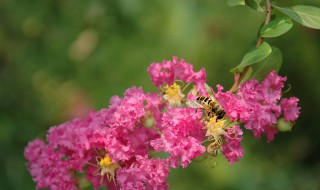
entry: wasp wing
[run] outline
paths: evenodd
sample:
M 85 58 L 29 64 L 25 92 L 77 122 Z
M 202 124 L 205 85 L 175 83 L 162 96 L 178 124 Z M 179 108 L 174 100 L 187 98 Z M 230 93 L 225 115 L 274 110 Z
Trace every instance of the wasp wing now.
M 216 101 L 216 100 L 209 85 L 205 83 L 204 84 L 206 91 L 211 99 L 215 101 Z
M 186 104 L 188 107 L 199 109 L 199 108 L 203 108 L 203 106 L 202 105 L 198 103 L 194 100 L 195 101 L 187 101 Z

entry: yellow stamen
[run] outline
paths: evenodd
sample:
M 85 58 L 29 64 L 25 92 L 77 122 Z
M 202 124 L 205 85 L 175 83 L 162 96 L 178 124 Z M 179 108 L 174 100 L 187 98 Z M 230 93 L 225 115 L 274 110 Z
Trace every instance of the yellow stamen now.
M 220 142 L 218 141 L 222 138 L 220 136 L 225 134 L 226 133 L 224 129 L 226 121 L 227 120 L 218 120 L 217 122 L 217 117 L 215 116 L 211 118 L 210 119 L 208 122 L 205 122 L 206 126 L 205 127 L 207 130 L 206 136 L 213 137 L 215 141 L 216 141 Z
M 99 166 L 104 167 L 108 166 L 112 164 L 111 160 L 109 156 L 106 156 L 106 157 L 100 160 L 99 165 Z
M 98 160 L 98 165 L 100 170 L 101 180 L 100 182 L 102 183 L 103 179 L 104 176 L 106 175 L 108 179 L 108 181 L 115 180 L 115 172 L 119 167 L 120 169 L 120 165 L 116 163 L 112 163 L 110 157 L 108 156 L 106 156 L 99 161 Z
M 180 106 L 181 104 L 181 102 L 185 95 L 181 93 L 181 90 L 179 85 L 175 83 L 170 86 L 168 85 L 164 86 L 164 93 L 165 91 L 164 99 L 168 101 L 170 106 L 175 105 Z

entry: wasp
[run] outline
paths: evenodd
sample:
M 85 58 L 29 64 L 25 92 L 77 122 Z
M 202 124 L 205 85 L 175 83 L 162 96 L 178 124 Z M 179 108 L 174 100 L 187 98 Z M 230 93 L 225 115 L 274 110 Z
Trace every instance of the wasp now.
M 209 96 L 210 97 L 202 96 L 198 96 L 195 101 L 188 101 L 187 104 L 190 107 L 205 110 L 209 118 L 212 118 L 216 116 L 216 120 L 219 121 L 217 120 L 223 119 L 226 113 L 221 106 L 215 99 L 211 91 L 210 87 L 206 84 L 205 83 L 206 90 Z
M 226 113 L 225 112 L 222 108 L 218 103 L 218 102 L 210 98 L 203 96 L 199 96 L 198 98 L 197 96 L 196 102 L 201 105 L 203 109 L 207 112 L 208 117 L 211 117 L 209 118 L 216 116 L 217 118 L 217 120 L 222 119 L 223 119 Z
M 215 141 L 215 142 L 209 144 L 207 148 L 207 152 L 211 155 L 216 156 L 214 157 L 218 156 L 219 152 L 221 152 L 221 144 L 219 142 Z

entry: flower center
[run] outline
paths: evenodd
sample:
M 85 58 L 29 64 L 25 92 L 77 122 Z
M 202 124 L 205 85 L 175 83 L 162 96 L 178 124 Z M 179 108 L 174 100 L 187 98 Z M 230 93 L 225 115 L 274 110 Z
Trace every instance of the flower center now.
M 101 178 L 101 184 L 103 180 L 103 177 L 106 175 L 109 181 L 114 180 L 115 180 L 115 172 L 119 167 L 120 169 L 120 165 L 116 163 L 112 163 L 110 157 L 108 156 L 106 156 L 99 161 L 98 160 L 98 165 L 101 170 L 100 172 Z
M 104 157 L 104 158 L 100 160 L 99 165 L 99 166 L 104 167 L 106 167 L 112 164 L 111 160 L 109 156 L 108 156 Z
M 164 86 L 164 93 L 165 91 L 164 99 L 168 101 L 169 103 L 169 105 L 176 105 L 180 106 L 181 105 L 181 101 L 184 97 L 185 95 L 181 93 L 181 90 L 179 85 L 175 83 L 170 86 L 168 85 Z
M 220 135 L 224 135 L 226 133 L 224 129 L 226 120 L 218 120 L 217 122 L 217 116 L 215 116 L 211 118 L 210 119 L 208 122 L 206 122 L 205 130 L 206 128 L 207 130 L 206 136 L 213 137 L 215 141 L 219 141 L 220 139 Z

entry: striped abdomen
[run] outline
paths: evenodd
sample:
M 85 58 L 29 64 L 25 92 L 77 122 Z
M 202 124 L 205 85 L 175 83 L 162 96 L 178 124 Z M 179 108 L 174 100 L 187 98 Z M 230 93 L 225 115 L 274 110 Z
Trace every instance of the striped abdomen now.
M 202 105 L 205 110 L 207 111 L 208 117 L 212 117 L 217 116 L 217 119 L 221 119 L 225 116 L 225 112 L 222 108 L 216 101 L 204 96 L 199 96 L 198 98 L 197 96 L 196 102 Z

